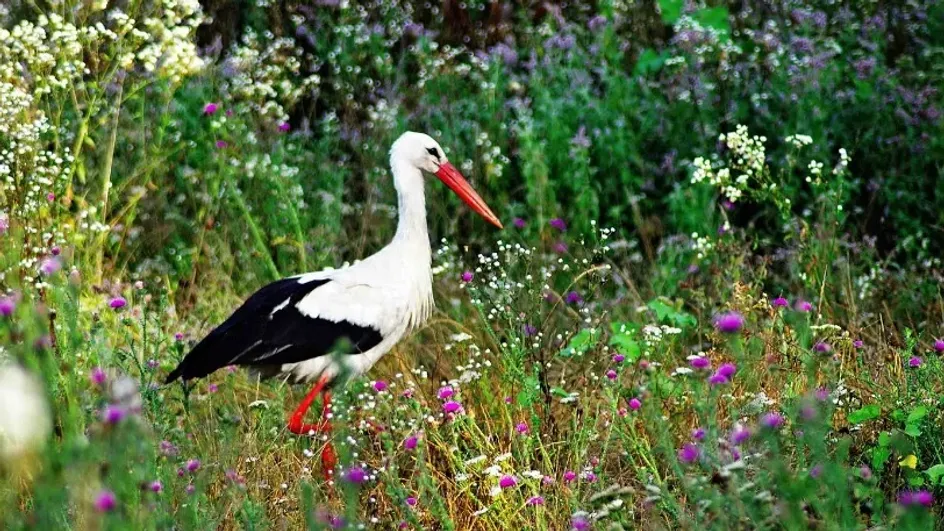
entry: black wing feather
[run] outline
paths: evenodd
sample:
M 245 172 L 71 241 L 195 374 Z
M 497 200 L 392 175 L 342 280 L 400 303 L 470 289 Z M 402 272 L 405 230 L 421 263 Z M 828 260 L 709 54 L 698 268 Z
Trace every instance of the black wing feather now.
M 233 314 L 197 344 L 168 376 L 166 384 L 180 378 L 186 380 L 203 377 L 221 368 L 232 364 L 253 366 L 295 363 L 331 353 L 354 354 L 365 352 L 379 343 L 383 338 L 377 329 L 344 321 L 337 322 L 305 316 L 297 310 L 296 304 L 316 288 L 331 281 L 327 279 L 300 283 L 297 278 L 288 278 L 271 283 L 250 296 Z M 281 305 L 283 307 L 273 314 L 273 310 Z

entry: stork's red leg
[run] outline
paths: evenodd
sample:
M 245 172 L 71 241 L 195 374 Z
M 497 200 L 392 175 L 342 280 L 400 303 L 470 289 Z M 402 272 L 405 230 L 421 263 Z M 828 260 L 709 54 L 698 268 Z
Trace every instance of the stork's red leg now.
M 337 459 L 336 454 L 329 436 L 325 446 L 322 451 L 321 456 L 323 468 L 326 480 L 332 478 L 337 464 Z M 323 397 L 322 427 L 324 432 L 330 434 L 331 430 L 331 426 L 329 418 L 331 395 L 330 391 L 325 391 Z
M 289 419 L 288 426 L 289 431 L 300 436 L 314 431 L 316 432 L 321 431 L 321 424 L 304 424 L 303 421 L 306 414 L 317 395 L 323 391 L 327 382 L 327 378 L 321 378 L 318 382 L 306 396 Z

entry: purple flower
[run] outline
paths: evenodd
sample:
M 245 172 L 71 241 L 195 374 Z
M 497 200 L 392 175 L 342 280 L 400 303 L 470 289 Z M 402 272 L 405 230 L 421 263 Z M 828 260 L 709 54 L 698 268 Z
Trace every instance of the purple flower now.
M 126 415 L 125 409 L 116 405 L 108 405 L 103 411 L 101 417 L 104 422 L 114 425 L 122 421 Z
M 224 140 L 217 140 L 215 143 L 216 148 L 219 149 L 224 149 L 228 147 L 228 143 Z
M 583 479 L 588 482 L 591 483 L 595 482 L 597 479 L 597 477 L 594 472 L 590 471 L 587 471 L 582 474 Z
M 803 300 L 797 300 L 794 306 L 795 310 L 801 312 L 807 313 L 811 311 L 813 307 L 811 303 L 807 301 Z
M 828 353 L 832 351 L 831 347 L 828 343 L 824 342 L 817 342 L 813 348 L 815 352 L 822 353 Z
M 558 254 L 564 254 L 568 251 L 568 247 L 566 243 L 562 241 L 561 241 L 554 243 L 553 248 L 554 252 Z
M 164 440 L 159 443 L 159 449 L 162 455 L 169 456 L 176 456 L 178 453 L 178 448 L 174 444 L 166 440 Z
M 14 312 L 16 305 L 14 299 L 11 297 L 0 297 L 0 316 L 9 317 Z
M 511 488 L 517 486 L 518 482 L 514 476 L 510 475 L 503 475 L 499 481 L 499 487 L 503 489 Z
M 219 108 L 219 104 L 210 102 L 212 103 L 207 103 L 204 107 L 203 112 L 205 116 L 210 116 L 216 113 Z
M 621 354 L 616 354 L 612 356 L 612 361 L 615 363 L 621 363 L 625 360 L 625 356 Z
M 723 333 L 730 334 L 737 333 L 742 327 L 744 323 L 744 320 L 742 316 L 736 312 L 729 312 L 716 316 L 714 324 L 717 330 Z
M 926 490 L 918 490 L 916 491 L 903 491 L 899 494 L 898 501 L 899 504 L 905 506 L 913 506 L 920 505 L 926 507 L 930 507 L 934 502 L 933 494 Z
M 590 19 L 587 24 L 589 30 L 592 32 L 596 31 L 601 28 L 607 24 L 607 20 L 605 16 L 598 14 Z
M 944 353 L 944 340 L 940 339 L 936 339 L 933 345 L 934 350 L 939 353 Z
M 872 478 L 872 472 L 870 468 L 866 465 L 862 465 L 859 471 L 861 479 L 868 481 Z
M 532 496 L 526 501 L 526 505 L 532 506 L 543 505 L 545 504 L 545 499 L 541 496 Z
M 815 391 L 814 395 L 817 401 L 823 402 L 828 399 L 830 394 L 829 390 L 823 387 L 820 387 Z
M 197 459 L 189 459 L 186 464 L 186 470 L 191 473 L 195 472 L 201 467 L 201 462 Z
M 577 477 L 577 475 L 574 471 L 570 470 L 567 470 L 563 475 L 563 480 L 567 483 L 574 481 Z
M 284 132 L 288 132 L 291 128 L 290 124 L 287 122 L 281 122 L 278 127 L 279 131 Z
M 54 258 L 48 258 L 42 261 L 39 269 L 44 275 L 49 276 L 57 272 L 61 269 L 61 264 L 57 258 L 53 257 Z
M 440 400 L 446 400 L 454 395 L 454 389 L 450 386 L 444 386 L 439 389 L 437 395 Z
M 161 481 L 157 480 L 155 480 L 150 483 L 148 487 L 151 491 L 155 493 L 159 493 L 162 492 L 163 488 Z
M 565 302 L 568 304 L 580 304 L 583 300 L 582 296 L 578 292 L 574 291 L 570 291 L 565 298 Z
M 417 447 L 419 439 L 417 435 L 411 435 L 404 440 L 403 445 L 404 449 L 412 451 Z
M 417 498 L 410 496 L 411 497 L 407 497 L 405 501 L 408 506 L 412 507 L 416 506 L 417 502 Z
M 861 340 L 855 340 L 853 343 L 853 345 L 855 349 L 862 349 L 864 345 L 864 342 Z
M 445 413 L 450 414 L 454 414 L 461 413 L 462 409 L 462 405 L 460 403 L 453 401 L 448 401 L 443 404 L 443 409 Z
M 218 385 L 214 383 L 212 383 L 208 385 L 208 392 L 211 393 L 216 393 L 218 390 Z
M 746 428 L 740 427 L 735 429 L 731 434 L 730 441 L 733 445 L 737 446 L 745 442 L 753 434 Z
M 344 480 L 349 483 L 357 485 L 363 484 L 367 480 L 367 475 L 364 469 L 360 467 L 354 467 L 349 469 L 344 476 Z
M 732 378 L 737 371 L 737 367 L 732 363 L 724 363 L 717 369 L 716 374 L 728 379 Z
M 633 397 L 635 398 L 630 399 L 629 403 L 629 408 L 634 411 L 636 411 L 640 409 L 642 405 L 642 404 L 639 398 Z
M 710 360 L 706 357 L 702 356 L 696 356 L 691 359 L 690 362 L 691 367 L 701 370 L 705 369 L 709 369 L 711 366 Z
M 611 369 L 605 373 L 605 376 L 610 380 L 615 380 L 618 376 L 615 370 Z
M 112 298 L 109 302 L 109 306 L 113 309 L 121 309 L 127 305 L 127 300 L 119 295 L 118 297 Z
M 185 492 L 189 495 L 193 495 L 196 491 L 195 485 L 189 483 L 185 489 Z
M 571 144 L 577 147 L 584 148 L 589 148 L 592 144 L 591 140 L 586 134 L 586 130 L 585 126 L 580 126 L 577 133 L 571 140 Z
M 467 270 L 468 271 L 464 271 L 461 275 L 461 278 L 462 282 L 467 283 L 471 282 L 473 280 L 474 276 L 472 272 Z
M 59 246 L 55 246 L 50 249 L 51 254 L 54 256 L 59 256 L 61 253 L 61 249 Z
M 721 385 L 729 383 L 730 379 L 723 376 L 716 372 L 710 376 L 708 380 L 709 384 L 714 385 Z
M 515 430 L 520 434 L 525 434 L 529 432 L 529 427 L 527 423 L 521 422 L 523 423 L 519 423 L 515 426 Z
M 772 301 L 772 306 L 776 308 L 780 308 L 789 306 L 789 304 L 788 300 L 781 296 L 782 297 L 778 297 Z
M 700 452 L 698 446 L 691 443 L 686 443 L 678 452 L 678 456 L 679 460 L 683 463 L 690 464 L 694 462 L 698 459 Z
M 912 356 L 909 360 L 908 365 L 912 368 L 917 368 L 921 366 L 923 362 L 922 358 L 921 358 L 917 356 Z
M 385 381 L 381 380 L 378 380 L 373 383 L 373 387 L 376 392 L 381 392 L 385 391 L 388 387 L 388 385 Z
M 778 412 L 770 412 L 761 417 L 761 425 L 767 428 L 775 430 L 783 426 L 785 420 L 783 416 Z
M 513 224 L 516 228 L 521 229 L 525 228 L 526 224 L 526 222 L 523 218 L 517 217 L 513 219 Z
M 699 441 L 703 440 L 706 434 L 705 430 L 702 428 L 697 428 L 692 431 L 691 435 L 694 440 Z
M 590 521 L 586 514 L 582 513 L 576 513 L 572 515 L 571 524 L 573 531 L 586 531 L 590 529 Z
M 809 476 L 814 479 L 818 478 L 822 475 L 823 469 L 823 465 L 818 464 L 814 466 L 809 470 Z
M 9 228 L 9 220 L 8 216 L 4 213 L 0 211 L 0 235 L 5 234 Z
M 561 231 L 566 231 L 566 225 L 565 221 L 561 218 L 555 218 L 551 220 L 550 219 L 549 224 L 551 227 Z
M 526 337 L 530 337 L 536 335 L 537 333 L 537 328 L 534 326 L 530 324 L 525 324 L 523 327 L 523 332 Z
M 117 505 L 117 499 L 114 493 L 108 490 L 100 490 L 94 499 L 94 508 L 99 512 L 109 512 L 115 509 Z

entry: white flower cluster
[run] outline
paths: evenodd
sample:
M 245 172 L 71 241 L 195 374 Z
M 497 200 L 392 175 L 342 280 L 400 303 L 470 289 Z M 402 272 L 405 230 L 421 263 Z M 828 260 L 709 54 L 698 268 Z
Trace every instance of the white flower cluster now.
M 812 136 L 800 134 L 796 134 L 794 135 L 790 135 L 785 138 L 785 141 L 788 143 L 793 144 L 793 146 L 798 148 L 813 144 Z
M 744 192 L 749 190 L 750 180 L 761 181 L 766 171 L 766 154 L 764 144 L 766 137 L 749 135 L 747 127 L 739 124 L 735 131 L 719 135 L 719 141 L 723 142 L 731 152 L 730 159 L 730 168 L 718 163 L 717 168 L 712 162 L 702 157 L 697 157 L 692 163 L 694 168 L 691 181 L 694 185 L 706 181 L 714 187 L 731 202 L 735 202 L 743 196 Z M 732 173 L 738 173 L 737 177 L 732 178 Z
M 271 33 L 261 36 L 252 31 L 247 31 L 240 44 L 234 48 L 227 61 L 227 69 L 231 70 L 231 75 L 224 85 L 224 91 L 237 98 L 249 102 L 253 109 L 261 115 L 280 121 L 287 121 L 288 115 L 284 106 L 293 104 L 304 94 L 309 93 L 319 87 L 321 80 L 317 74 L 301 76 L 301 60 L 303 52 L 292 39 L 285 38 L 273 39 Z

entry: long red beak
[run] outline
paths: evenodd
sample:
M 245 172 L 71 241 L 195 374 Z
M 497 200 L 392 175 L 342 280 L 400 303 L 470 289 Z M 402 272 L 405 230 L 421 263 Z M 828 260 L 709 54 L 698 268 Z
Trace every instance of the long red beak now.
M 467 181 L 455 167 L 450 162 L 443 162 L 435 175 L 463 200 L 467 204 L 476 212 L 489 222 L 501 229 L 503 226 L 497 217 L 491 210 L 481 197 L 477 194 Z

